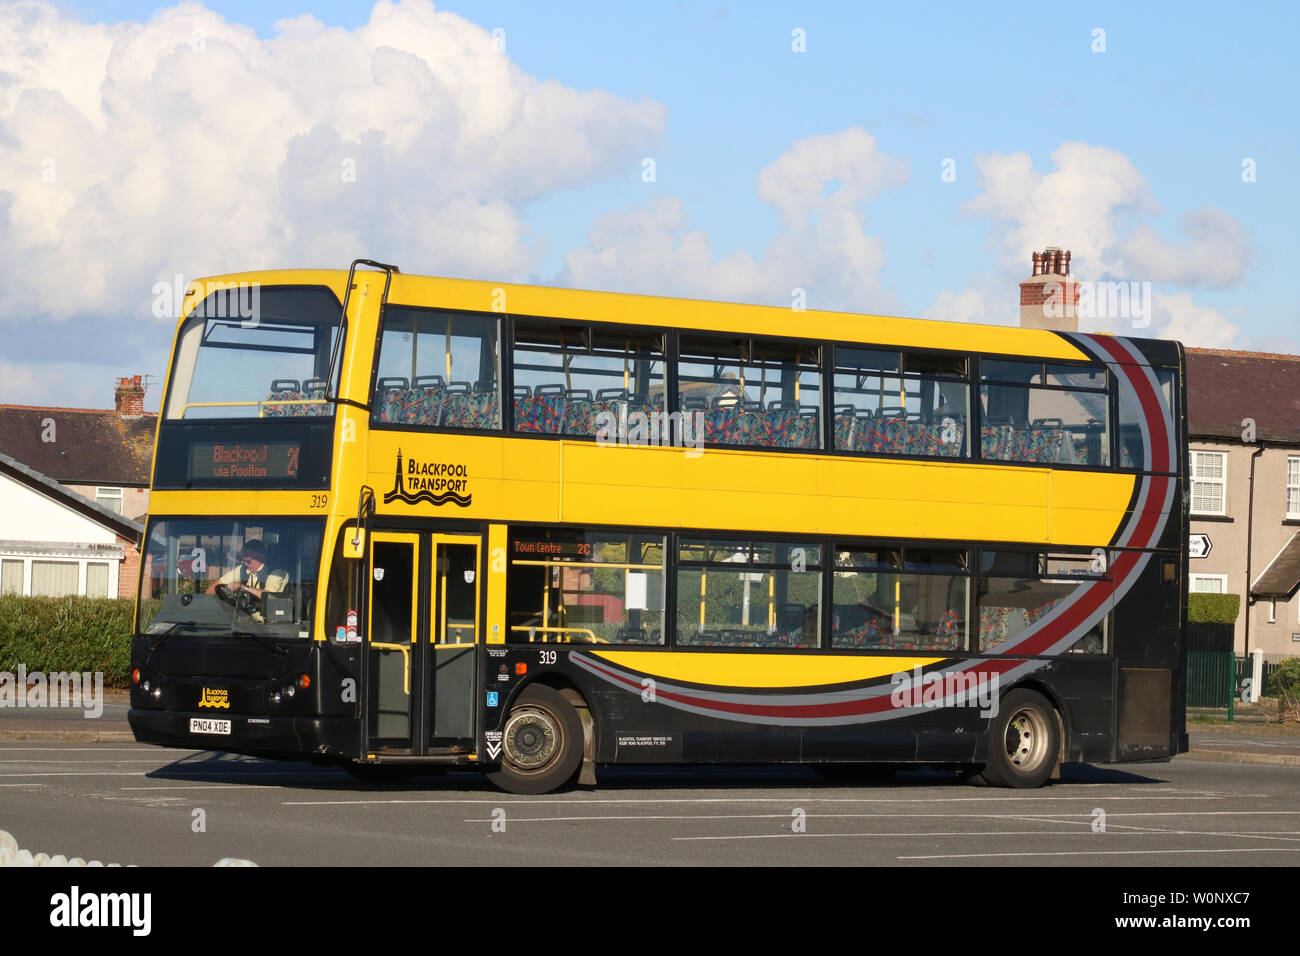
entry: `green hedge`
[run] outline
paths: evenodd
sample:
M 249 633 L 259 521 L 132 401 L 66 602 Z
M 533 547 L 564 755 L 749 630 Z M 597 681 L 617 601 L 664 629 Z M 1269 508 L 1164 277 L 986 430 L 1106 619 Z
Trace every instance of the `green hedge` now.
M 13 595 L 0 597 L 0 671 L 16 672 L 20 663 L 29 671 L 58 672 L 103 672 L 106 686 L 127 687 L 134 603 L 131 599 L 19 597 Z
M 1190 593 L 1189 598 L 1189 621 L 1193 623 L 1234 623 L 1237 619 L 1240 607 L 1240 596 L 1235 594 L 1199 593 Z

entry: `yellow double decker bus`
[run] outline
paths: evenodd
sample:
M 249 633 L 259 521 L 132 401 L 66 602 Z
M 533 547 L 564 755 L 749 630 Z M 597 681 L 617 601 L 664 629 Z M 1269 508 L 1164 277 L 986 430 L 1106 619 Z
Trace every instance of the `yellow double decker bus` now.
M 1185 750 L 1186 442 L 1183 353 L 1178 343 L 410 276 L 363 259 L 346 271 L 274 271 L 197 281 L 185 295 L 160 417 L 132 658 L 131 726 L 140 742 L 337 762 L 358 773 L 408 766 L 478 768 L 511 792 L 543 793 L 614 764 L 802 763 L 835 769 L 947 764 L 1003 786 L 1041 786 L 1063 762 L 1165 760 Z

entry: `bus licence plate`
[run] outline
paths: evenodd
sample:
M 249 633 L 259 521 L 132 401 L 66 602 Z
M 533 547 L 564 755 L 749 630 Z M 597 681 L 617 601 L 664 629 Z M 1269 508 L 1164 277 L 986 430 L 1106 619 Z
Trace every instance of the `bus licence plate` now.
M 231 731 L 231 720 L 225 719 L 190 718 L 190 732 L 196 734 L 214 734 L 229 735 Z

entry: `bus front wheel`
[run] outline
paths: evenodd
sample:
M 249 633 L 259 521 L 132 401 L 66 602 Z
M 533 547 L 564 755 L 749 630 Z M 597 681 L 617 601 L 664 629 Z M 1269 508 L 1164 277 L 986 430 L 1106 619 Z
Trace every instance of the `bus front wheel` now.
M 579 770 L 583 752 L 583 725 L 577 711 L 561 693 L 544 685 L 532 685 L 524 690 L 511 708 L 503 731 L 500 769 L 488 774 L 489 781 L 505 791 L 518 794 L 541 794 L 550 792 L 569 783 Z
M 998 713 L 989 722 L 987 763 L 978 774 L 971 778 L 972 783 L 1013 788 L 1036 788 L 1046 783 L 1056 766 L 1060 750 L 1060 736 L 1056 713 L 1050 703 L 1037 692 L 1018 688 L 1000 700 Z

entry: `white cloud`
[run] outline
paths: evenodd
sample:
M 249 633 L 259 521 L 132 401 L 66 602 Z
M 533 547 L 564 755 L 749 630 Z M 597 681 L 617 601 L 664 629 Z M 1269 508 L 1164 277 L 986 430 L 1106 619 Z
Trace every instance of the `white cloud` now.
M 959 322 L 969 322 L 987 324 L 1006 324 L 996 320 L 1000 317 L 991 314 L 986 301 L 987 297 L 984 291 L 974 288 L 969 288 L 959 293 L 946 290 L 940 291 L 931 306 L 922 314 L 925 318 L 938 321 Z
M 779 211 L 782 225 L 760 260 L 742 251 L 718 259 L 705 232 L 689 228 L 687 215 L 677 198 L 658 199 L 639 209 L 612 212 L 596 220 L 585 247 L 566 254 L 560 281 L 573 286 L 789 305 L 795 289 L 805 290 L 808 308 L 860 311 L 895 311 L 896 297 L 881 288 L 877 277 L 885 262 L 882 239 L 866 235 L 866 217 L 860 206 L 882 191 L 900 186 L 907 180 L 907 161 L 878 151 L 875 139 L 859 127 L 800 140 L 756 177 L 756 194 Z
M 33 389 L 37 382 L 37 376 L 30 368 L 15 365 L 0 361 L 0 403 L 27 404 Z
M 1182 219 L 1184 230 L 1192 241 L 1184 243 L 1172 243 L 1162 240 L 1150 224 L 1142 224 L 1115 246 L 1122 264 L 1117 269 L 1125 275 L 1147 281 L 1185 285 L 1226 286 L 1239 282 L 1249 261 L 1245 230 L 1241 223 L 1222 211 L 1210 206 L 1189 211 Z
M 1154 294 L 1154 312 L 1152 329 L 1134 333 L 1143 336 L 1177 339 L 1188 346 L 1211 348 L 1231 348 L 1239 335 L 1241 328 L 1217 310 L 1196 304 L 1189 292 L 1180 292 L 1172 294 Z
M 960 208 L 964 216 L 989 220 L 989 237 L 999 259 L 996 275 L 980 274 L 964 292 L 941 291 L 926 316 L 964 321 L 1017 322 L 1017 284 L 1030 275 L 1032 253 L 1052 244 L 1072 251 L 1071 272 L 1084 283 L 1112 281 L 1180 286 L 1229 286 L 1242 280 L 1249 259 L 1246 232 L 1240 222 L 1217 208 L 1203 207 L 1189 212 L 1180 220 L 1184 238 L 1164 239 L 1158 230 L 1160 209 L 1143 176 L 1123 153 L 1078 142 L 1064 142 L 1051 154 L 1052 172 L 1037 173 L 1028 153 L 977 155 L 977 195 Z M 1082 319 L 1082 329 L 1140 336 L 1177 338 L 1194 345 L 1228 346 L 1241 329 L 1217 310 L 1196 304 L 1189 291 L 1153 292 L 1150 324 L 1135 328 L 1132 319 Z
M 1147 219 L 1161 213 L 1144 177 L 1121 152 L 1078 142 L 1064 142 L 1050 155 L 1055 169 L 1045 174 L 1036 171 L 1028 154 L 983 154 L 974 158 L 979 194 L 961 207 L 962 214 L 991 221 L 990 235 L 1004 266 L 1024 274 L 1032 253 L 1052 244 L 1072 250 L 1072 272 L 1084 279 L 1114 279 L 1211 286 L 1231 285 L 1241 280 L 1249 259 L 1245 229 L 1236 219 L 1214 207 L 1201 207 L 1182 216 L 1182 227 L 1190 241 L 1165 240 Z
M 663 132 L 667 112 L 662 104 L 573 89 L 527 75 L 493 44 L 491 33 L 424 0 L 376 3 L 367 24 L 354 30 L 326 27 L 309 15 L 281 22 L 268 40 L 195 2 L 162 10 L 146 23 L 82 24 L 42 2 L 0 5 L 0 235 L 0 259 L 21 265 L 22 281 L 0 285 L 0 322 L 111 312 L 148 316 L 151 286 L 161 277 L 283 266 L 343 266 L 359 254 L 397 261 L 413 272 L 523 278 L 545 250 L 527 234 L 519 206 L 533 198 L 630 167 Z

